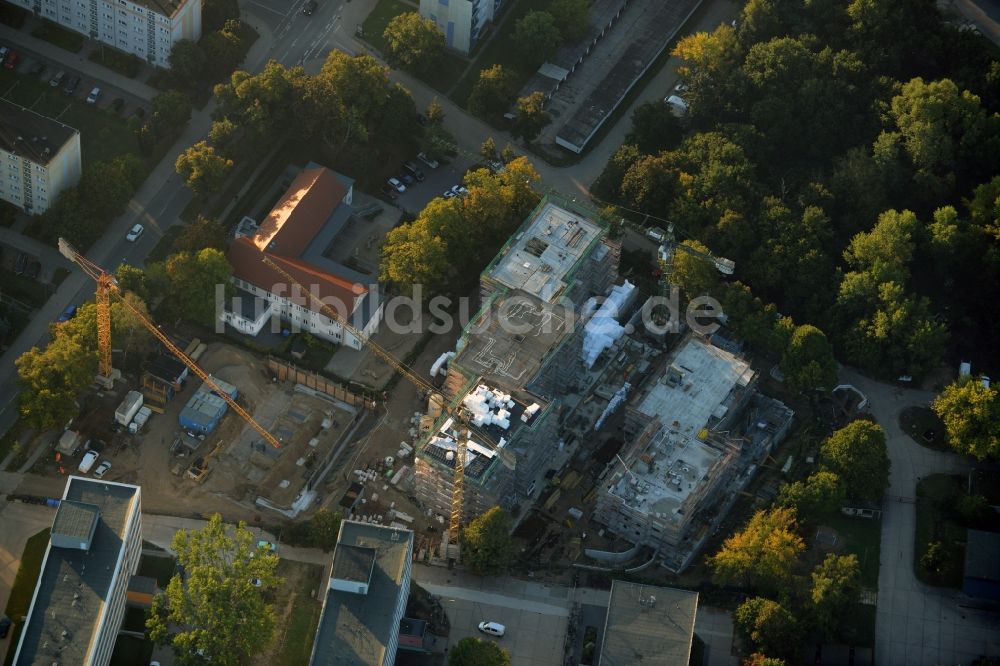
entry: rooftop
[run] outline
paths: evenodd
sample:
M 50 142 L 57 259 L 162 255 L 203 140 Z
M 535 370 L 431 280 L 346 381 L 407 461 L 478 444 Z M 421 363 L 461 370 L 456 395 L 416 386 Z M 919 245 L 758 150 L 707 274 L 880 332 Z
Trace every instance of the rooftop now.
M 343 520 L 333 561 L 336 571 L 343 546 L 374 550 L 374 567 L 366 595 L 331 589 L 327 591 L 310 661 L 312 666 L 357 665 L 382 665 L 388 640 L 399 628 L 394 614 L 400 595 L 407 596 L 410 590 L 402 588 L 407 563 L 412 551 L 413 533 L 410 531 L 347 520 Z
M 333 564 L 332 577 L 342 580 L 368 583 L 376 560 L 376 551 L 369 547 L 364 547 L 347 544 L 338 544 Z
M 634 403 L 637 410 L 649 416 L 657 416 L 664 424 L 669 424 L 680 433 L 689 437 L 699 436 L 702 430 L 708 427 L 711 420 L 724 418 L 729 408 L 729 398 L 736 389 L 747 387 L 755 375 L 749 363 L 733 354 L 690 336 L 675 353 L 661 379 L 648 385 Z
M 56 538 L 61 537 L 63 541 L 89 545 L 91 539 L 100 518 L 100 509 L 96 505 L 68 500 L 60 502 L 51 530 L 51 537 Z
M 644 585 L 617 580 L 613 581 L 599 664 L 603 666 L 620 666 L 640 664 L 644 666 L 672 666 L 689 663 L 698 603 L 698 593 L 679 589 Z
M 523 225 L 511 244 L 507 246 L 487 269 L 487 273 L 490 278 L 512 289 L 518 289 L 551 304 L 564 290 L 569 282 L 569 276 L 577 262 L 584 256 L 591 245 L 603 235 L 603 227 L 548 200 L 544 200 Z
M 84 505 L 96 507 L 99 517 L 89 551 L 56 547 L 51 542 L 47 550 L 18 650 L 17 664 L 85 664 L 89 648 L 114 578 L 118 575 L 119 559 L 124 546 L 123 537 L 131 515 L 138 512 L 139 487 L 72 476 L 68 480 L 62 499 L 71 501 L 70 507 Z M 64 514 L 60 509 L 52 529 L 63 529 L 77 524 L 72 512 Z
M 171 17 L 190 0 L 130 0 L 135 4 L 155 11 L 166 16 Z
M 644 448 L 637 448 L 624 455 L 630 468 L 627 472 L 619 465 L 610 479 L 609 493 L 618 497 L 629 506 L 645 514 L 652 514 L 659 518 L 666 518 L 675 523 L 683 523 L 685 501 L 707 481 L 718 466 L 723 464 L 730 459 L 723 451 L 697 439 L 684 436 L 665 426 L 654 433 Z
M 486 304 L 479 315 L 466 329 L 457 347 L 459 351 L 454 363 L 494 385 L 510 391 L 520 390 L 532 379 L 548 354 L 572 328 L 572 313 L 561 306 L 544 303 L 535 296 L 519 291 L 504 293 L 496 293 L 491 301 Z
M 0 98 L 0 149 L 25 157 L 38 164 L 47 164 L 72 137 L 79 134 L 77 130 L 64 124 L 6 100 Z

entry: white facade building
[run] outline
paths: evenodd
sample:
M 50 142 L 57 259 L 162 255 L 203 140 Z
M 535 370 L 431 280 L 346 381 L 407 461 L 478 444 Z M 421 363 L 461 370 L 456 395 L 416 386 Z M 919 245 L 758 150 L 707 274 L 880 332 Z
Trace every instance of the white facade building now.
M 167 67 L 171 49 L 176 42 L 184 39 L 196 41 L 201 37 L 201 18 L 202 0 L 8 0 L 14 4 L 31 11 L 36 15 L 140 58 L 157 67 Z
M 82 172 L 81 159 L 80 135 L 77 130 L 28 109 L 0 99 L 0 198 L 13 204 L 30 214 L 41 214 L 52 206 L 61 191 L 77 183 Z
M 444 34 L 447 47 L 466 54 L 472 51 L 481 36 L 485 26 L 496 17 L 505 0 L 420 0 L 419 9 L 420 15 L 433 21 Z

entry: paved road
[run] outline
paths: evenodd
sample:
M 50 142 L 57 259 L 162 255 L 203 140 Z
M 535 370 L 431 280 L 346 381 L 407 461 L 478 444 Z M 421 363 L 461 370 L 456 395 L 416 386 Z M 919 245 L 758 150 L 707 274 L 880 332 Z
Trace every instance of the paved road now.
M 928 586 L 918 581 L 913 572 L 915 515 L 916 508 L 912 501 L 900 501 L 891 498 L 915 498 L 917 482 L 921 477 L 938 473 L 967 473 L 971 467 L 970 460 L 953 454 L 931 450 L 917 444 L 899 428 L 899 413 L 907 406 L 926 406 L 935 395 L 929 392 L 901 389 L 869 379 L 845 370 L 841 378 L 861 389 L 869 398 L 871 412 L 886 432 L 888 453 L 891 461 L 890 485 L 882 519 L 881 562 L 878 589 L 875 661 L 882 666 L 921 664 L 967 664 L 981 654 L 1000 655 L 1000 617 L 961 608 L 958 591 Z
M 304 64 L 312 73 L 318 70 L 329 51 L 334 45 L 334 39 L 342 29 L 341 13 L 345 3 L 341 0 L 323 0 L 311 16 L 304 15 L 301 11 L 308 0 L 241 0 L 240 4 L 245 19 L 260 32 L 262 28 L 273 36 L 273 46 L 267 51 L 267 57 L 288 66 Z

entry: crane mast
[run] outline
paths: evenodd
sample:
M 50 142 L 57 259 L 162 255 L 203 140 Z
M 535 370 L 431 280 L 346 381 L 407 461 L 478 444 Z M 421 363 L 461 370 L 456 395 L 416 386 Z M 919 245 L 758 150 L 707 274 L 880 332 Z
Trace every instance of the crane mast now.
M 107 368 L 111 367 L 110 352 L 111 327 L 110 316 L 110 295 L 116 295 L 124 307 L 130 311 L 160 343 L 182 362 L 218 395 L 272 447 L 281 448 L 280 442 L 264 428 L 203 370 L 168 338 L 148 317 L 122 296 L 118 283 L 112 275 L 77 251 L 67 240 L 60 238 L 58 242 L 61 253 L 79 266 L 90 277 L 97 282 L 98 330 L 99 351 L 102 365 L 101 370 L 104 375 L 104 363 L 106 358 Z

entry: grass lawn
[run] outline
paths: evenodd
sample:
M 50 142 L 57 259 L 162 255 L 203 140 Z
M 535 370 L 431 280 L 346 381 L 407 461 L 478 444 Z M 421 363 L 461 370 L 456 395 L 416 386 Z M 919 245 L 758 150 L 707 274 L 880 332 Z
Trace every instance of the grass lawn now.
M 8 70 L 0 69 L 0 89 L 8 100 L 66 124 L 80 132 L 81 152 L 84 170 L 93 162 L 102 161 L 106 162 L 120 155 L 128 153 L 139 154 L 137 138 L 128 128 L 124 120 L 116 116 L 113 112 L 85 104 L 82 98 L 70 98 L 59 88 L 54 88 L 32 77 Z
M 64 28 L 48 20 L 43 20 L 42 24 L 35 28 L 31 34 L 35 37 L 49 42 L 61 48 L 76 54 L 83 48 L 85 37 L 81 34 Z
M 167 556 L 163 557 L 156 557 L 147 555 L 143 555 L 140 562 L 137 574 L 143 576 L 155 578 L 159 587 L 164 590 L 175 572 L 175 559 Z
M 924 407 L 908 407 L 899 414 L 900 426 L 918 445 L 937 450 L 948 451 L 952 450 L 946 440 L 944 424 L 931 409 Z
M 6 657 L 5 664 L 12 663 L 22 624 L 21 618 L 27 614 L 39 575 L 42 562 L 48 542 L 50 529 L 46 528 L 28 539 L 21 557 L 20 565 L 6 607 L 5 614 L 14 621 L 15 625 L 10 635 L 8 651 Z
M 106 45 L 100 45 L 98 48 L 91 52 L 88 58 L 92 61 L 120 74 L 129 78 L 135 78 L 139 73 L 144 62 L 133 54 L 123 52 Z
M 321 596 L 316 599 L 311 598 L 313 594 L 321 595 L 323 590 L 322 579 L 323 568 L 318 565 L 280 560 L 276 573 L 286 579 L 285 585 L 277 591 L 275 611 L 279 619 L 276 639 L 271 661 L 277 664 L 304 664 L 308 663 L 322 607 Z
M 549 6 L 549 0 L 517 0 L 515 4 L 505 10 L 499 18 L 503 22 L 495 36 L 491 33 L 484 36 L 483 41 L 489 40 L 488 44 L 473 53 L 474 62 L 468 73 L 459 83 L 451 97 L 454 102 L 464 107 L 473 88 L 479 77 L 480 71 L 489 68 L 495 64 L 499 64 L 515 75 L 515 90 L 519 90 L 535 71 L 522 71 L 518 56 L 518 50 L 511 47 L 513 35 L 517 21 L 530 11 L 543 10 Z
M 139 664 L 148 664 L 152 655 L 154 645 L 152 641 L 123 635 L 117 638 L 110 662 L 110 666 L 133 666 Z
M 363 38 L 384 56 L 388 54 L 388 47 L 383 35 L 385 28 L 394 17 L 403 13 L 417 11 L 412 5 L 396 0 L 380 0 L 376 6 L 362 24 L 363 32 Z M 454 53 L 445 53 L 440 60 L 430 72 L 422 73 L 413 72 L 416 76 L 435 89 L 443 93 L 447 92 L 460 78 L 468 62 Z
M 966 493 L 966 477 L 938 474 L 923 478 L 918 484 L 917 493 L 914 559 L 913 566 L 916 577 L 926 584 L 957 589 L 961 587 L 966 540 L 966 528 L 954 508 L 955 501 Z M 922 560 L 932 542 L 942 542 L 946 554 L 940 566 L 931 571 L 923 565 Z M 989 529 L 991 526 L 977 526 Z M 993 523 L 999 522 L 995 516 Z M 995 524 L 992 529 L 998 529 Z
M 881 520 L 854 518 L 837 513 L 820 519 L 818 523 L 832 528 L 836 530 L 842 542 L 837 544 L 839 553 L 844 554 L 853 553 L 857 556 L 861 570 L 861 581 L 863 586 L 875 589 L 878 584 L 878 579 L 881 533 Z

